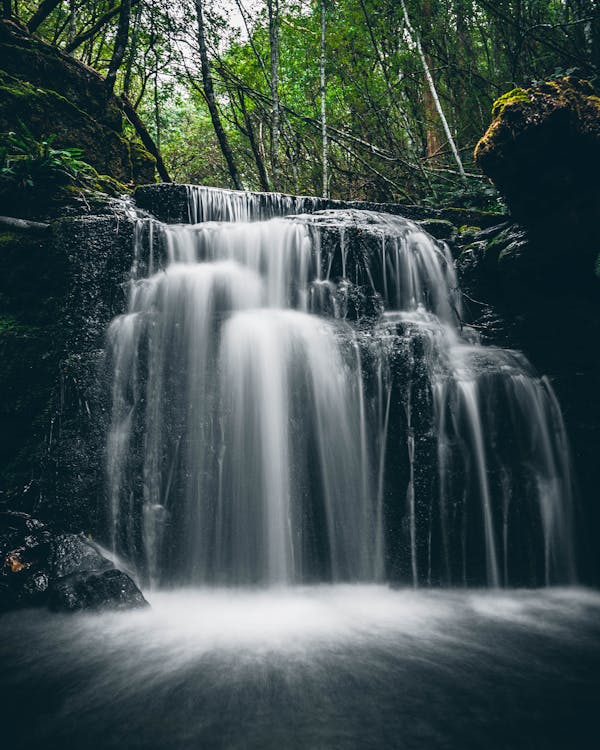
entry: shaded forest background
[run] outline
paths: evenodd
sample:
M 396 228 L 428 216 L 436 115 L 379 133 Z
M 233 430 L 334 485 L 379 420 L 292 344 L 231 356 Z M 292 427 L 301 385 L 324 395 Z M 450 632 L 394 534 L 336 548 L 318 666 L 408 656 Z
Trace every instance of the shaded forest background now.
M 600 16 L 597 0 L 226 0 L 185 0 L 175 3 L 164 0 L 2 0 L 3 15 L 105 75 L 107 90 L 123 95 L 143 121 L 162 154 L 168 174 L 174 181 L 355 199 L 445 202 L 459 198 L 463 204 L 494 209 L 497 196 L 473 163 L 473 147 L 490 122 L 493 100 L 514 88 L 569 74 L 595 81 L 600 67 Z

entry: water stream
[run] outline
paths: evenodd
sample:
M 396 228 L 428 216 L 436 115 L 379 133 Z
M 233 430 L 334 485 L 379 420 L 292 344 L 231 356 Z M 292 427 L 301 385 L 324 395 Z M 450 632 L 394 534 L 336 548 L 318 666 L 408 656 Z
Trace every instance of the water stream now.
M 600 596 L 571 585 L 576 577 L 572 479 L 568 444 L 560 410 L 548 379 L 539 376 L 520 353 L 483 345 L 479 334 L 464 324 L 460 293 L 450 252 L 410 221 L 382 214 L 339 210 L 319 212 L 309 202 L 190 187 L 190 225 L 171 226 L 139 219 L 127 310 L 113 321 L 107 335 L 106 363 L 111 404 L 106 477 L 108 544 L 135 569 L 152 607 L 143 610 L 50 616 L 42 611 L 15 612 L 0 618 L 2 736 L 13 750 L 80 747 L 156 750 L 388 750 L 517 750 L 594 747 L 600 691 Z
M 135 612 L 49 616 L 41 611 L 14 613 L 0 618 L 0 642 L 3 736 L 7 747 L 23 750 L 77 747 L 138 750 L 307 750 L 389 750 L 532 750 L 581 750 L 596 746 L 600 659 L 600 601 L 599 594 L 575 589 L 498 592 L 488 590 L 395 590 L 375 585 L 318 586 L 259 589 L 199 588 L 150 593 L 151 609 Z
M 365 211 L 332 210 L 281 217 L 291 210 L 311 209 L 310 200 L 190 188 L 191 225 L 152 225 L 151 263 L 134 267 L 128 311 L 113 322 L 108 334 L 108 357 L 112 375 L 112 419 L 107 449 L 111 538 L 114 551 L 134 562 L 143 580 L 154 585 L 404 581 L 414 584 L 541 584 L 574 581 L 572 491 L 567 440 L 560 412 L 548 380 L 538 377 L 520 353 L 481 345 L 477 333 L 463 324 L 461 298 L 450 252 L 408 219 Z

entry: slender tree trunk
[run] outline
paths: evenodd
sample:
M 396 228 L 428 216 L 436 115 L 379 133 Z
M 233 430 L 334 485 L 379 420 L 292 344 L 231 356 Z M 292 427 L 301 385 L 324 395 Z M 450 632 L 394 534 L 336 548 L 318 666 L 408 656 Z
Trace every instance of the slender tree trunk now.
M 325 199 L 329 197 L 329 184 L 328 143 L 327 120 L 326 97 L 326 0 L 321 0 L 321 45 L 320 68 L 321 119 L 322 153 L 322 195 Z
M 106 87 L 109 94 L 113 92 L 118 71 L 123 61 L 127 47 L 129 32 L 129 27 L 131 12 L 131 0 L 122 0 L 120 8 L 118 28 L 111 59 L 106 77 Z
M 423 94 L 423 98 L 425 117 L 426 153 L 428 158 L 436 157 L 442 151 L 443 143 L 438 128 L 438 111 L 430 86 L 426 85 Z M 426 58 L 428 67 L 430 67 L 431 61 Z
M 2 5 L 2 12 L 3 18 L 8 19 L 12 18 L 13 14 L 12 5 L 12 0 L 3 0 Z
M 257 169 L 261 190 L 266 192 L 270 191 L 267 173 L 264 164 L 256 138 L 253 125 L 245 103 L 245 96 L 243 92 L 239 92 L 240 107 L 244 118 L 245 127 Z
M 142 7 L 138 4 L 134 18 L 134 23 L 133 27 L 129 53 L 123 81 L 123 94 L 129 98 L 131 85 L 133 66 L 138 50 L 139 29 L 140 27 Z
M 242 190 L 243 188 L 233 154 L 226 134 L 223 128 L 216 103 L 208 56 L 203 10 L 203 0 L 195 0 L 197 16 L 198 38 L 203 86 L 203 90 L 217 139 L 228 168 L 232 181 L 236 189 Z
M 437 111 L 440 119 L 447 139 L 458 167 L 459 172 L 462 178 L 466 179 L 464 168 L 456 145 L 453 138 L 439 98 L 426 56 L 423 50 L 419 36 L 412 27 L 405 2 L 405 0 L 401 0 L 401 4 L 408 32 L 414 40 L 424 71 L 429 91 L 433 105 Z M 427 100 L 426 98 L 425 106 L 427 111 Z
M 76 0 L 69 0 L 69 36 L 68 34 L 69 43 L 73 41 L 76 35 L 76 22 L 77 18 L 76 9 Z
M 272 103 L 271 124 L 271 159 L 272 181 L 274 190 L 280 189 L 279 180 L 279 147 L 280 125 L 280 111 L 278 90 L 279 86 L 279 0 L 267 0 L 269 23 L 270 58 L 271 65 L 270 74 L 270 83 Z
M 93 37 L 117 15 L 121 13 L 121 4 L 110 9 L 94 22 L 91 28 L 75 37 L 65 48 L 66 52 L 71 53 L 87 41 Z M 132 8 L 138 4 L 141 0 L 130 0 Z
M 27 26 L 30 33 L 34 33 L 45 20 L 60 3 L 63 0 L 43 0 L 28 23 Z
M 163 182 L 172 182 L 171 178 L 167 170 L 159 150 L 147 130 L 144 124 L 129 100 L 125 96 L 121 96 L 120 99 L 124 113 L 135 129 L 137 134 L 145 147 L 156 160 L 158 173 Z

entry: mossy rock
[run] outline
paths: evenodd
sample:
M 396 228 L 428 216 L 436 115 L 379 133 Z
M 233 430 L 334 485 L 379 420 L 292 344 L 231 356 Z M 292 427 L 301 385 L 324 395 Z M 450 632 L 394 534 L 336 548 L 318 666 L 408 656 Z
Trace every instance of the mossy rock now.
M 83 159 L 101 174 L 123 183 L 147 183 L 155 181 L 155 160 L 139 142 L 125 137 L 122 112 L 116 97 L 107 95 L 103 77 L 90 68 L 64 54 L 58 49 L 24 33 L 8 22 L 0 22 L 0 131 L 20 131 L 22 122 L 36 139 L 40 140 L 55 135 L 54 145 L 59 148 L 77 147 L 83 150 Z
M 477 235 L 481 232 L 481 227 L 476 226 L 462 225 L 458 230 L 458 240 L 461 245 L 463 245 L 471 243 L 477 239 Z
M 496 118 L 499 117 L 507 106 L 511 106 L 518 102 L 530 102 L 531 100 L 527 90 L 520 88 L 515 88 L 499 97 L 493 104 L 492 109 L 492 118 Z
M 589 82 L 568 77 L 539 84 L 529 89 L 514 89 L 498 99 L 493 108 L 493 121 L 475 149 L 475 159 L 482 170 L 494 183 L 505 199 L 514 217 L 529 228 L 551 224 L 550 236 L 563 226 L 562 237 L 567 237 L 572 232 L 581 236 L 581 244 L 596 233 L 591 221 L 600 207 L 600 183 L 597 177 L 600 170 L 600 100 Z
M 437 239 L 441 240 L 450 241 L 455 238 L 457 231 L 455 226 L 450 221 L 443 219 L 425 219 L 420 222 L 420 224 L 424 230 Z

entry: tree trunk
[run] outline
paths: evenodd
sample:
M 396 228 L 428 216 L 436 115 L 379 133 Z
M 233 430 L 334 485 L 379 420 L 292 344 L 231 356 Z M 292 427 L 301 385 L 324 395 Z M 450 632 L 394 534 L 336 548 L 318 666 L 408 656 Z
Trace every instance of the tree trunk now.
M 115 85 L 117 73 L 123 61 L 127 47 L 129 32 L 129 27 L 131 12 L 131 0 L 122 0 L 120 7 L 118 28 L 111 59 L 106 77 L 106 88 L 108 94 L 112 94 Z
M 327 125 L 326 92 L 326 0 L 321 0 L 321 45 L 320 68 L 321 121 L 322 151 L 322 194 L 323 198 L 329 198 L 329 192 L 328 138 Z
M 423 50 L 419 36 L 412 27 L 405 2 L 405 0 L 401 0 L 401 4 L 408 32 L 414 41 L 423 67 L 428 88 L 426 88 L 425 107 L 427 112 L 427 89 L 432 101 L 430 105 L 436 109 L 442 124 L 447 139 L 458 167 L 461 178 L 466 179 L 464 168 L 457 148 L 453 138 L 446 118 L 444 114 L 426 56 Z
M 270 83 L 272 104 L 271 125 L 271 158 L 272 180 L 274 190 L 279 190 L 279 146 L 280 124 L 280 113 L 278 89 L 279 85 L 279 0 L 267 0 L 269 23 L 270 58 L 271 65 L 270 74 Z
M 245 127 L 257 169 L 261 190 L 266 192 L 270 191 L 267 173 L 264 164 L 256 138 L 253 125 L 245 104 L 245 96 L 243 92 L 239 92 L 240 107 L 244 118 Z
M 76 35 L 76 25 L 77 21 L 76 4 L 76 0 L 69 0 L 69 31 L 68 38 L 69 42 L 73 41 Z
M 72 52 L 87 41 L 93 37 L 121 11 L 121 6 L 119 5 L 112 8 L 102 15 L 98 20 L 94 22 L 91 28 L 75 37 L 75 38 L 66 45 L 65 50 L 68 54 Z M 140 0 L 131 0 L 131 8 L 138 4 Z
M 208 57 L 203 10 L 203 0 L 195 0 L 198 30 L 198 39 L 204 95 L 206 100 L 214 129 L 223 155 L 227 164 L 228 170 L 235 188 L 239 190 L 243 188 L 237 167 L 225 132 L 222 125 L 216 103 Z
M 138 47 L 139 32 L 141 19 L 142 6 L 138 5 L 134 18 L 132 34 L 127 64 L 126 64 L 123 82 L 123 92 L 125 96 L 129 98 L 130 92 L 133 67 Z
M 438 127 L 439 119 L 438 111 L 436 105 L 431 89 L 426 78 L 426 85 L 423 92 L 423 99 L 425 118 L 426 144 L 426 157 L 431 158 L 438 156 L 442 149 L 443 144 Z M 427 66 L 431 68 L 431 60 L 425 57 Z
M 44 21 L 60 3 L 62 0 L 43 0 L 34 14 L 28 23 L 27 26 L 30 33 L 34 33 Z
M 46 223 L 42 223 L 13 217 L 0 216 L 0 226 L 7 227 L 13 230 L 24 231 L 29 231 L 44 232 L 50 230 L 50 225 Z
M 8 19 L 12 18 L 13 14 L 12 7 L 12 0 L 3 0 L 2 5 L 2 10 L 3 18 Z
M 161 155 L 148 131 L 131 103 L 124 95 L 118 100 L 121 102 L 124 113 L 135 129 L 137 134 L 145 147 L 156 160 L 158 173 L 163 182 L 172 182 Z

